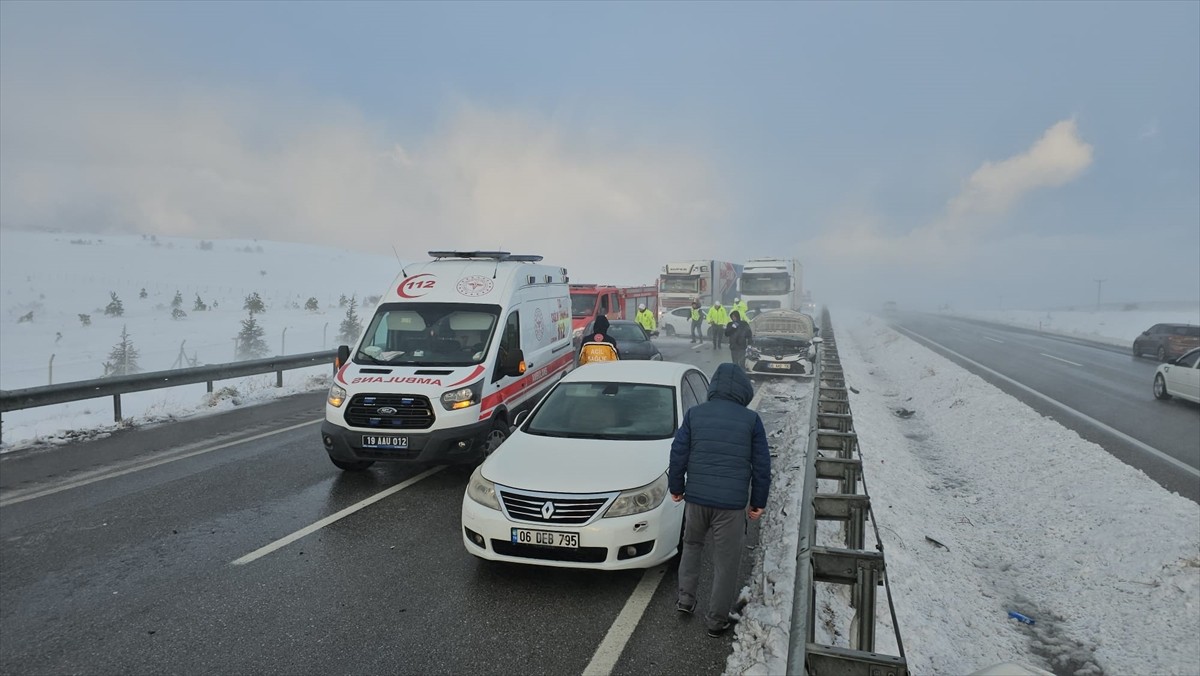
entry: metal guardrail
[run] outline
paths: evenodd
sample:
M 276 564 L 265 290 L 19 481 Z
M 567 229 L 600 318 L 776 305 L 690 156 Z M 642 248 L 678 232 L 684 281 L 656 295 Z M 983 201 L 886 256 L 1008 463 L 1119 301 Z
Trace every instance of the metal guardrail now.
M 276 387 L 283 387 L 283 371 L 308 367 L 333 364 L 337 351 L 322 351 L 302 354 L 145 373 L 13 390 L 0 390 L 0 412 L 6 412 L 109 396 L 113 397 L 115 423 L 122 420 L 120 395 L 129 393 L 200 383 L 206 383 L 208 392 L 213 392 L 213 381 L 274 372 L 277 376 Z
M 814 373 L 817 387 L 810 414 L 809 440 L 803 486 L 796 567 L 796 578 L 787 664 L 788 674 L 819 676 L 907 676 L 908 669 L 886 575 L 883 549 L 876 525 L 876 551 L 865 550 L 865 525 L 869 514 L 874 523 L 849 402 L 849 396 L 828 311 L 822 312 L 822 341 Z M 851 587 L 850 604 L 855 610 L 849 649 L 815 643 L 815 582 L 847 585 Z M 882 584 L 886 589 L 900 657 L 875 653 L 875 617 L 876 587 Z M 835 520 L 844 522 L 845 549 L 816 545 L 816 521 Z M 838 480 L 838 493 L 818 493 L 818 480 Z M 864 493 L 856 493 L 861 481 Z

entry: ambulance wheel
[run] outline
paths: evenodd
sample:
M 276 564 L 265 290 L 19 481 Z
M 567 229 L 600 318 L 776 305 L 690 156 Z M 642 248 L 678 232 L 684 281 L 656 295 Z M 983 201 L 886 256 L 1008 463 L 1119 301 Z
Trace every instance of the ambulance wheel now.
M 365 470 L 374 464 L 374 460 L 363 460 L 345 461 L 330 457 L 331 462 L 337 467 L 345 471 L 361 471 Z
M 482 446 L 482 456 L 485 458 L 491 455 L 508 437 L 508 425 L 506 420 L 501 416 L 494 416 L 492 427 L 485 436 Z
M 675 337 L 676 332 L 673 326 L 668 324 L 663 327 L 663 331 L 667 337 Z

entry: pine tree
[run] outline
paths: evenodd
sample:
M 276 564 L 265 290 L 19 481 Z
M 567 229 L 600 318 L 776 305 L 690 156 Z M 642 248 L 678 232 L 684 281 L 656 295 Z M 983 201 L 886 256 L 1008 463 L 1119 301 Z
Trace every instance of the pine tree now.
M 208 309 L 207 305 L 204 303 L 198 293 L 197 293 L 193 307 L 193 311 L 207 311 Z
M 177 320 L 185 318 L 187 316 L 185 311 L 178 307 L 175 307 L 171 313 L 172 319 Z
M 343 293 L 339 298 L 339 307 L 346 307 L 349 301 Z
M 119 376 L 137 373 L 141 370 L 138 364 L 139 351 L 133 345 L 125 326 L 123 326 L 120 342 L 115 345 L 110 352 L 108 359 L 104 364 L 104 376 Z
M 305 302 L 304 309 L 308 311 L 313 312 L 319 311 L 319 303 L 315 297 L 311 297 Z
M 244 303 L 243 309 L 248 310 L 251 315 L 258 313 L 263 313 L 267 310 L 264 303 L 258 292 L 254 292 L 247 296 Z
M 268 347 L 262 339 L 265 331 L 255 320 L 254 313 L 250 312 L 247 319 L 242 320 L 242 328 L 237 336 L 236 349 L 236 355 L 238 359 L 253 359 L 268 355 Z
M 77 314 L 82 326 L 89 326 L 91 323 L 91 319 L 90 314 Z
M 144 299 L 148 297 L 148 293 L 144 287 L 140 289 L 139 296 L 140 299 Z
M 178 309 L 182 307 L 183 301 L 181 292 L 178 289 L 175 294 L 171 303 L 171 307 L 174 309 Z
M 105 314 L 111 316 L 122 316 L 124 311 L 123 304 L 115 292 L 110 292 L 110 302 L 105 309 Z
M 357 304 L 355 298 L 351 297 L 348 301 L 347 306 L 348 307 L 346 315 L 340 325 L 338 339 L 342 344 L 350 344 L 357 340 L 362 330 L 361 322 L 356 313 Z

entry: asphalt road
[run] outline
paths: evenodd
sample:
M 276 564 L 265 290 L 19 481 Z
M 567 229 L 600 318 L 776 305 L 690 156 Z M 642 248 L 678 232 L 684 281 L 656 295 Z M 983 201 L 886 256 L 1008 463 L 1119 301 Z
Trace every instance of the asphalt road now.
M 1200 406 L 1180 400 L 1159 401 L 1154 398 L 1150 388 L 1158 364 L 1153 359 L 1133 358 L 1129 350 L 1043 334 L 1029 330 L 929 314 L 901 313 L 887 317 L 895 328 L 956 362 L 1100 446 L 1123 461 L 1141 470 L 1166 488 L 1200 502 Z
M 329 463 L 317 439 L 324 394 L 309 394 L 230 413 L 153 428 L 125 431 L 107 439 L 0 457 L 0 672 L 27 674 L 98 673 L 472 673 L 571 674 L 591 669 L 614 674 L 720 674 L 733 639 L 707 637 L 698 618 L 674 611 L 675 570 L 671 564 L 646 571 L 602 573 L 481 562 L 465 552 L 460 539 L 459 509 L 469 470 L 378 464 L 365 473 L 342 473 Z M 660 339 L 665 357 L 695 363 L 710 373 L 729 353 L 691 349 L 685 339 Z M 743 575 L 749 574 L 750 548 L 744 556 Z M 807 411 L 807 397 L 799 397 L 796 408 Z M 769 432 L 781 422 L 767 418 Z

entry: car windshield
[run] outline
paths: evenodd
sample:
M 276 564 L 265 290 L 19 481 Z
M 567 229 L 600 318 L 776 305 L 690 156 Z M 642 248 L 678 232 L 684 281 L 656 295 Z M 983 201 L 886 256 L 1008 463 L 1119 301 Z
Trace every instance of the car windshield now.
M 419 366 L 461 366 L 479 364 L 484 360 L 499 313 L 499 307 L 491 305 L 432 303 L 391 303 L 379 307 L 367 328 L 355 358 L 356 363 Z
M 591 382 L 560 383 L 549 394 L 524 427 L 525 432 L 534 435 L 573 438 L 623 440 L 642 440 L 665 439 L 673 437 L 677 427 L 675 397 L 675 389 L 669 386 L 633 383 Z
M 699 288 L 699 277 L 686 275 L 663 275 L 660 279 L 660 291 L 671 293 L 696 293 Z
M 629 323 L 614 323 L 610 325 L 608 333 L 615 340 L 622 342 L 644 342 L 648 339 L 641 327 L 635 324 Z
M 758 274 L 745 274 L 740 279 L 740 289 L 743 294 L 786 294 L 790 290 L 789 279 L 787 273 L 762 273 Z

